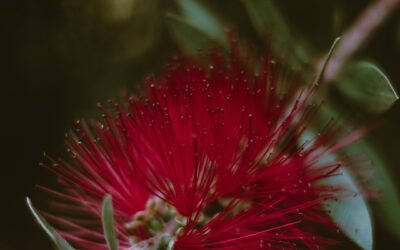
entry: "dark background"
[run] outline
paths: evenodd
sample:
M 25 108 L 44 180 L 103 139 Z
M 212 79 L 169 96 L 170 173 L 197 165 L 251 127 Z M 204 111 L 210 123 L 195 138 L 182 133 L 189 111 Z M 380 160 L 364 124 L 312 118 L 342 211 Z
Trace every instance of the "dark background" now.
M 150 17 L 160 23 L 156 32 L 158 37 L 146 52 L 141 55 L 124 56 L 120 41 L 135 30 L 120 24 L 111 24 L 103 22 L 94 9 L 84 9 L 78 0 L 11 0 L 1 2 L 0 19 L 0 82 L 1 86 L 0 125 L 1 144 L 0 171 L 0 249 L 52 249 L 49 241 L 43 231 L 37 227 L 25 204 L 25 196 L 32 196 L 39 207 L 45 200 L 34 190 L 37 183 L 52 185 L 54 177 L 37 165 L 42 159 L 43 150 L 54 156 L 64 155 L 63 136 L 77 118 L 97 116 L 95 104 L 116 96 L 123 90 L 133 90 L 135 85 L 148 73 L 158 71 L 161 65 L 168 61 L 169 55 L 177 50 L 166 31 L 161 18 Z M 327 49 L 338 34 L 353 21 L 370 1 L 358 0 L 321 1 L 317 0 L 291 1 L 276 1 L 290 24 L 303 34 L 322 52 Z M 370 59 L 378 63 L 390 77 L 396 89 L 400 91 L 400 13 L 398 9 L 381 29 L 373 35 L 366 45 L 358 52 L 357 57 Z M 395 169 L 400 163 L 396 156 L 400 150 L 399 142 L 400 109 L 399 105 L 395 105 L 386 116 L 386 122 L 382 130 L 375 132 L 375 137 L 391 160 L 393 177 L 400 171 Z M 208 1 L 228 20 L 239 22 L 239 28 L 251 33 L 244 28 L 250 25 L 238 1 Z M 399 242 L 377 224 L 377 249 L 394 249 Z M 342 25 L 333 30 L 333 16 L 335 11 L 340 11 L 342 18 Z M 160 12 L 175 7 L 169 1 L 165 1 L 157 7 Z M 133 35 L 126 40 L 134 43 L 138 36 Z

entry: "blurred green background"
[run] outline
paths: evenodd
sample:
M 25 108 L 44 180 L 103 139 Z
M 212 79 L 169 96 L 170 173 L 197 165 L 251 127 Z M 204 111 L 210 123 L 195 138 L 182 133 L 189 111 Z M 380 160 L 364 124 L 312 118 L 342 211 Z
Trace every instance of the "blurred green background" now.
M 51 245 L 44 232 L 36 226 L 24 202 L 24 196 L 32 196 L 40 205 L 46 202 L 35 190 L 35 184 L 52 184 L 55 178 L 38 166 L 44 150 L 54 156 L 64 155 L 63 134 L 70 129 L 77 118 L 89 118 L 98 116 L 95 103 L 119 96 L 124 90 L 133 91 L 146 75 L 158 72 L 180 48 L 179 37 L 169 26 L 181 15 L 176 0 L 101 0 L 93 1 L 83 0 L 15 0 L 2 2 L 0 19 L 1 100 L 1 182 L 1 207 L 0 249 L 51 249 Z M 314 56 L 318 58 L 326 53 L 335 38 L 345 30 L 371 1 L 361 0 L 309 0 L 299 1 L 281 0 L 273 1 L 292 31 L 291 39 L 312 48 Z M 377 64 L 390 79 L 395 89 L 400 90 L 400 8 L 387 20 L 354 55 L 354 59 L 370 61 Z M 383 122 L 369 137 L 375 146 L 375 150 L 384 160 L 387 173 L 395 184 L 394 190 L 399 190 L 400 154 L 400 104 L 396 103 L 386 113 L 378 115 L 355 105 L 352 114 L 362 120 L 378 120 Z M 263 44 L 241 0 L 207 1 L 203 2 L 219 19 L 226 27 L 235 27 L 240 37 L 255 44 Z M 378 220 L 375 224 L 375 249 L 396 249 L 400 244 L 395 235 L 400 235 L 400 231 L 394 232 L 396 226 L 388 226 Z M 211 19 L 211 23 L 204 23 L 217 42 L 224 43 Z M 340 89 L 331 88 L 333 93 L 340 93 Z M 194 37 L 187 36 L 188 42 Z

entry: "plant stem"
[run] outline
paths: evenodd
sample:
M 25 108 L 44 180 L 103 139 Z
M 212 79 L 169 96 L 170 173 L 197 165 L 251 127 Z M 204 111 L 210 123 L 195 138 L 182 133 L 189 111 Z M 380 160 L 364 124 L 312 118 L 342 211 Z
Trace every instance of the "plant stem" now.
M 338 45 L 333 54 L 328 64 L 323 77 L 324 82 L 332 82 L 340 72 L 344 64 L 357 50 L 361 48 L 368 38 L 387 18 L 400 4 L 400 0 L 376 0 L 371 3 L 342 36 L 342 40 Z M 322 66 L 324 59 L 317 65 Z

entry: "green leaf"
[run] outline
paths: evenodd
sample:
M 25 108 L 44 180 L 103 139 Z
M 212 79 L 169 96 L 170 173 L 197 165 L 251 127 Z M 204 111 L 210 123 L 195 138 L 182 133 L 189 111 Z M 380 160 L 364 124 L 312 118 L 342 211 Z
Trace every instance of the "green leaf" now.
M 184 15 L 184 17 L 188 24 L 193 26 L 200 30 L 210 38 L 224 45 L 228 45 L 228 40 L 226 36 L 226 32 L 222 24 L 216 16 L 199 1 L 195 0 L 176 0 L 181 9 Z
M 341 76 L 337 85 L 337 86 L 340 91 L 346 98 L 355 103 L 366 112 L 372 114 L 379 114 L 389 109 L 395 101 L 399 98 L 389 79 L 378 67 L 371 63 L 363 61 L 361 61 L 349 65 Z
M 26 202 L 30 210 L 38 224 L 40 225 L 50 238 L 59 250 L 74 250 L 74 248 L 64 239 L 58 234 L 54 228 L 50 226 L 51 225 L 45 220 L 35 208 L 30 200 L 27 196 L 26 201 Z
M 106 241 L 108 246 L 110 250 L 118 250 L 118 240 L 115 228 L 114 221 L 114 215 L 111 195 L 107 195 L 104 199 L 103 201 L 102 208 L 102 217 L 103 229 Z
M 275 54 L 279 55 L 283 52 L 289 52 L 290 57 L 288 57 L 289 62 L 294 66 L 298 66 L 310 58 L 311 51 L 306 41 L 298 36 L 293 37 L 292 32 L 279 11 L 270 0 L 242 0 L 242 2 L 245 7 L 249 17 L 253 24 L 257 32 L 262 39 L 266 39 L 270 33 L 273 35 L 273 49 Z
M 192 54 L 196 53 L 199 49 L 204 48 L 211 45 L 216 43 L 212 39 L 203 32 L 182 18 L 172 14 L 166 14 L 166 23 L 172 36 L 175 40 L 181 47 L 185 51 Z
M 331 212 L 330 214 L 332 218 L 346 235 L 364 250 L 369 250 L 373 248 L 373 240 L 372 223 L 368 207 L 361 190 L 357 185 L 350 172 L 343 168 L 341 170 L 341 174 L 336 176 L 331 177 L 323 182 L 328 184 L 344 186 L 347 189 L 344 192 L 343 197 L 336 201 L 329 200 L 324 204 Z
M 364 166 L 364 172 L 374 174 L 366 180 L 367 186 L 373 191 L 379 193 L 379 197 L 375 199 L 370 199 L 369 202 L 374 211 L 377 221 L 388 229 L 392 233 L 400 238 L 400 197 L 396 186 L 394 180 L 389 171 L 390 167 L 397 167 L 394 162 L 389 163 L 388 159 L 383 157 L 388 154 L 383 150 L 388 146 L 386 142 L 382 142 L 382 135 L 377 138 L 366 138 L 356 144 L 350 149 L 350 153 L 367 156 L 371 163 Z M 334 103 L 338 105 L 345 103 L 345 109 L 349 105 L 355 105 L 365 113 L 360 115 L 377 115 L 387 110 L 394 104 L 398 97 L 390 82 L 383 72 L 379 70 L 376 66 L 368 62 L 362 61 L 351 63 L 345 68 L 338 81 L 335 85 L 344 97 L 345 101 L 341 101 L 337 102 L 338 98 L 334 96 Z M 324 113 L 332 116 L 339 113 L 330 108 L 325 107 Z M 380 133 L 386 134 L 396 128 L 390 127 Z
M 328 178 L 321 181 L 322 184 L 333 186 L 338 186 L 346 188 L 343 192 L 338 194 L 340 198 L 337 200 L 328 200 L 323 204 L 331 217 L 341 230 L 347 236 L 364 250 L 371 250 L 373 245 L 373 240 L 372 223 L 370 214 L 367 203 L 360 188 L 346 166 L 342 166 L 340 170 L 339 174 Z M 337 161 L 337 155 L 331 154 L 324 157 L 321 161 L 321 163 L 331 163 Z M 315 137 L 315 133 L 313 132 L 309 131 L 302 136 L 302 141 L 304 142 Z
M 372 138 L 366 137 L 353 145 L 345 152 L 349 155 L 363 155 L 371 162 L 368 164 L 364 164 L 362 172 L 373 175 L 364 180 L 369 189 L 378 193 L 379 197 L 375 199 L 373 198 L 367 200 L 373 210 L 376 218 L 380 223 L 388 229 L 388 231 L 400 238 L 400 198 L 395 183 L 388 170 L 390 166 L 388 161 L 382 158 L 384 151 L 383 145 L 377 145 L 377 141 Z M 331 107 L 324 105 L 321 109 L 317 122 L 321 124 L 326 124 L 326 121 L 333 117 L 339 117 L 338 113 Z M 353 124 L 347 124 L 351 127 L 358 126 Z M 388 127 L 387 129 L 396 129 Z M 392 167 L 396 167 L 394 163 Z M 312 136 L 308 136 L 309 139 Z M 380 135 L 379 138 L 383 138 Z

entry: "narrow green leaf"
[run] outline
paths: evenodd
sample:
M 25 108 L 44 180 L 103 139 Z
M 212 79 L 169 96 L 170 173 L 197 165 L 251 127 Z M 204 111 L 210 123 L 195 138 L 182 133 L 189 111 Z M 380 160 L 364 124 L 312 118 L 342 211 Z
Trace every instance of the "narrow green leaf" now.
M 273 44 L 272 44 L 274 52 L 279 55 L 288 52 L 289 54 L 287 59 L 294 66 L 299 66 L 310 58 L 311 50 L 306 41 L 299 36 L 293 37 L 292 32 L 277 8 L 274 5 L 271 0 L 242 0 L 242 2 L 245 7 L 249 17 L 259 35 L 262 39 L 266 39 L 271 33 L 273 36 Z
M 30 210 L 38 224 L 40 225 L 50 238 L 59 250 L 74 250 L 74 248 L 64 239 L 55 231 L 53 227 L 51 227 L 48 223 L 40 214 L 35 208 L 30 200 L 27 196 L 26 201 L 26 202 Z
M 334 51 L 341 39 L 339 36 L 338 38 L 336 38 L 329 51 L 326 58 L 323 63 L 322 68 L 317 79 L 316 83 L 319 84 L 320 84 L 323 79 L 325 72 L 327 66 L 332 55 Z
M 378 67 L 371 63 L 363 61 L 361 61 L 349 65 L 341 76 L 337 86 L 342 94 L 348 99 L 358 105 L 363 110 L 371 114 L 379 114 L 390 108 L 395 101 L 399 98 L 389 79 Z
M 203 32 L 182 18 L 172 14 L 166 14 L 166 23 L 172 36 L 179 45 L 187 52 L 192 54 L 196 53 L 200 49 L 210 46 L 216 42 L 214 41 Z
M 117 234 L 115 229 L 114 220 L 114 215 L 111 195 L 107 195 L 104 199 L 103 201 L 102 208 L 102 216 L 103 230 L 107 244 L 110 250 L 118 250 L 118 241 Z
M 205 34 L 212 39 L 224 45 L 228 45 L 228 40 L 226 36 L 226 33 L 222 24 L 217 17 L 198 0 L 176 0 L 181 9 L 184 15 L 185 20 L 191 25 L 202 31 Z

